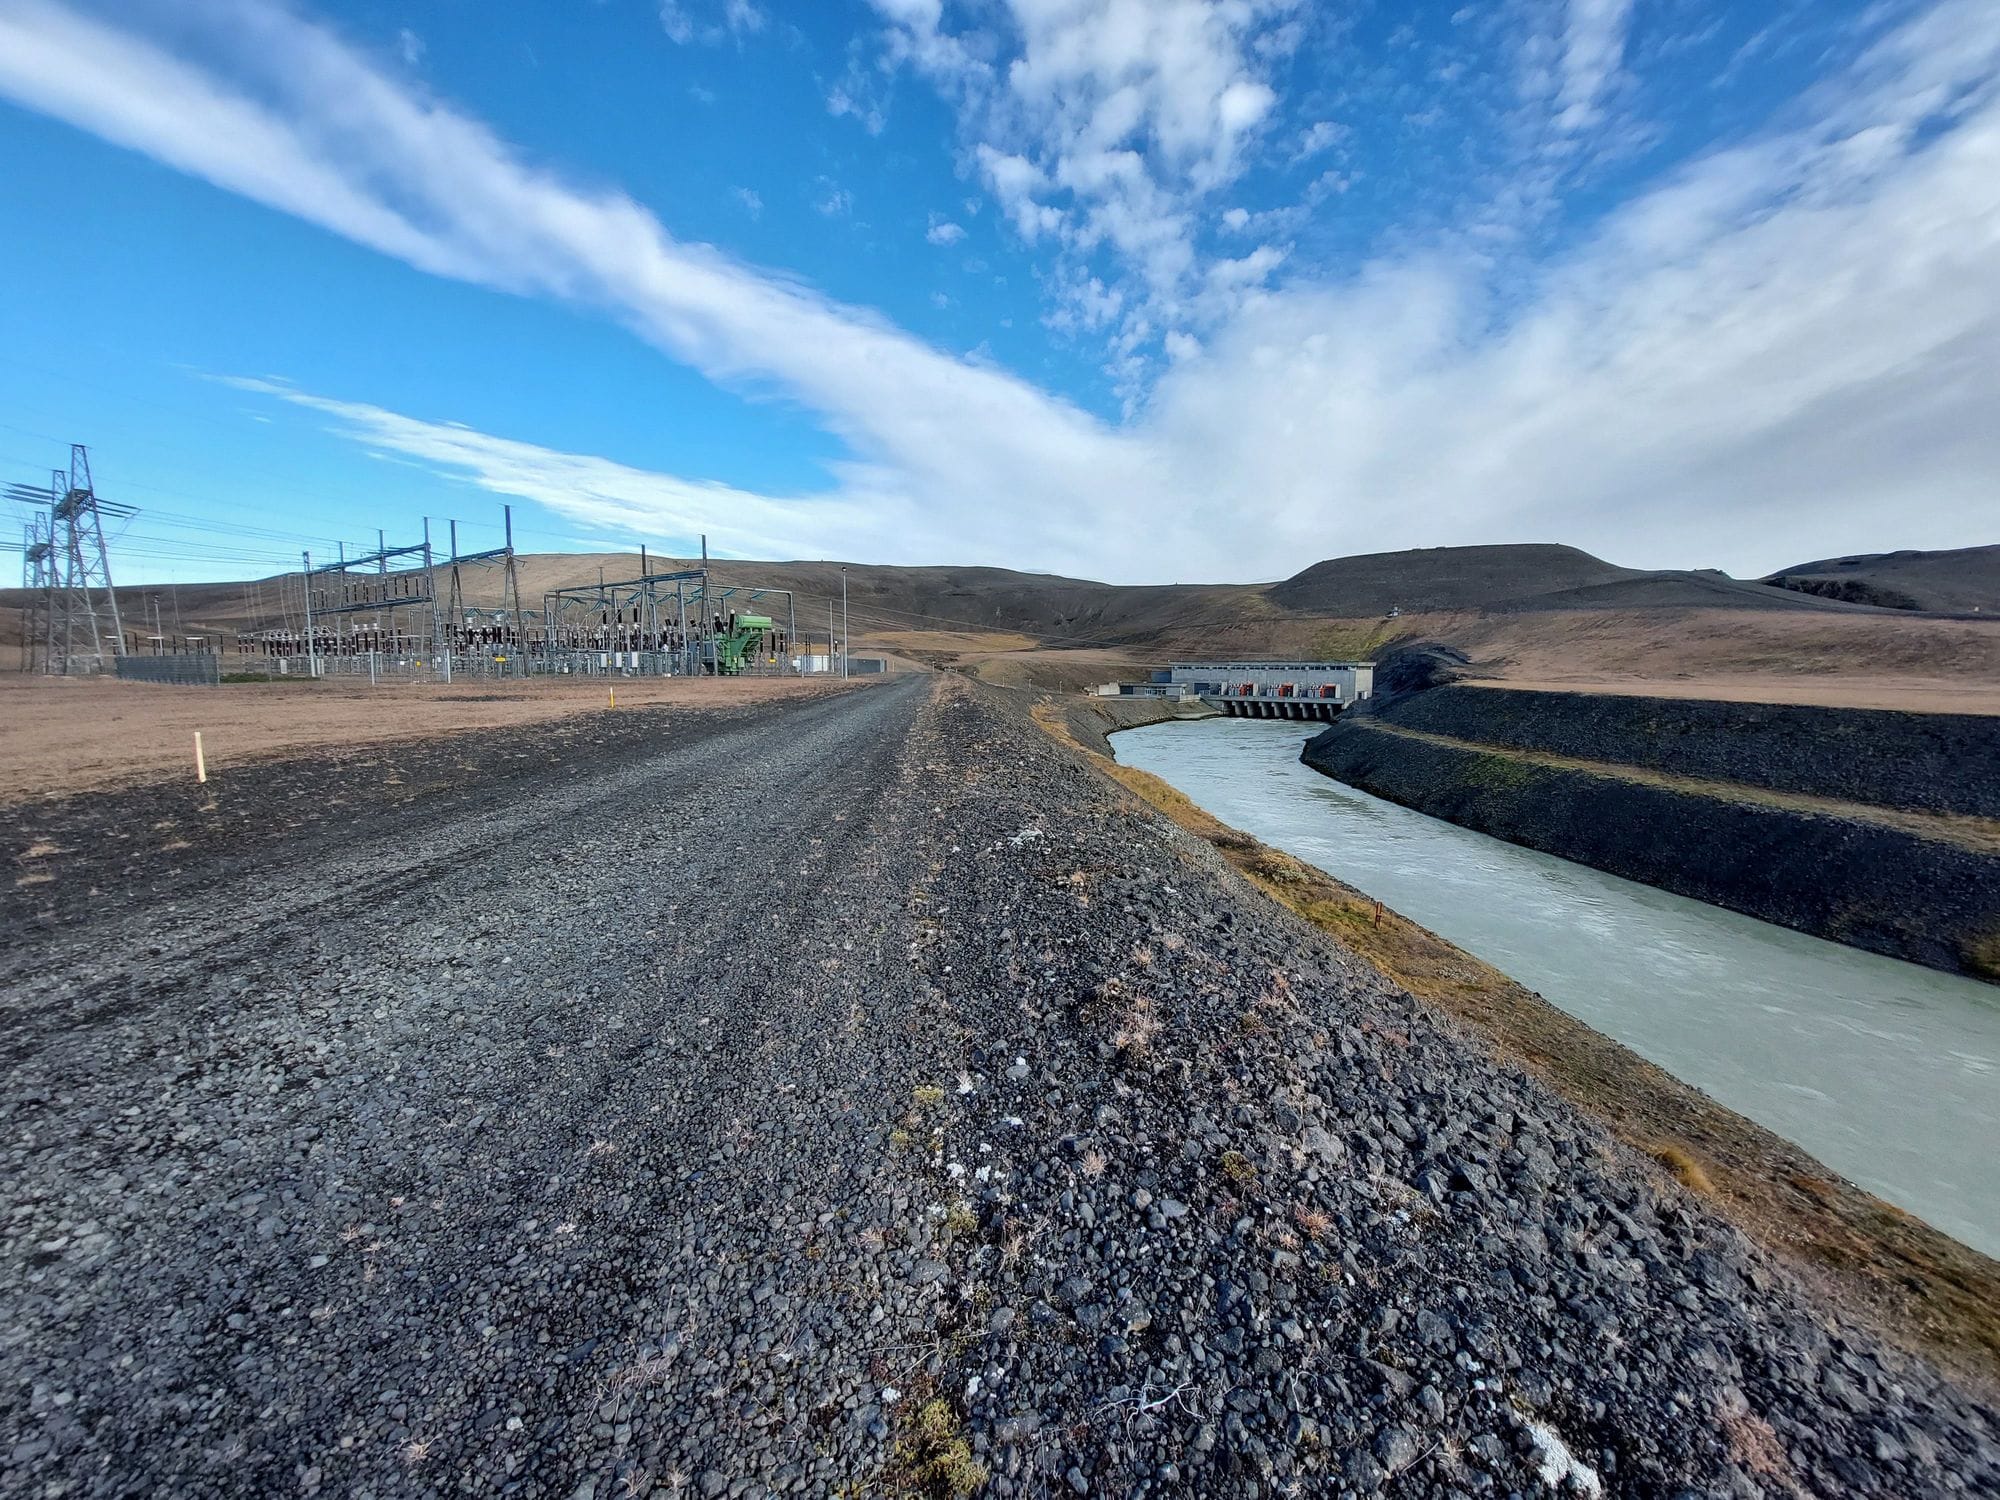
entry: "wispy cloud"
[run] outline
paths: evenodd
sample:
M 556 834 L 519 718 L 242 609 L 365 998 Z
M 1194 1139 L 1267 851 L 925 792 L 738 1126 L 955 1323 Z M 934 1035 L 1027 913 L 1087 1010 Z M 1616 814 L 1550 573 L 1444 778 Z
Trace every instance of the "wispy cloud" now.
M 1560 123 L 1571 130 L 1584 127 L 1596 121 L 1603 99 L 1615 79 L 1621 64 L 1633 0 L 1567 0 L 1561 55 L 1561 83 L 1557 99 Z
M 662 28 L 670 39 L 680 45 L 701 44 L 714 46 L 730 38 L 751 36 L 764 31 L 769 21 L 763 10 L 751 0 L 721 0 L 720 5 L 711 0 L 660 0 L 659 15 Z
M 895 533 L 909 518 L 856 500 L 773 498 L 719 483 L 692 480 L 626 465 L 600 456 L 572 453 L 481 432 L 457 422 L 418 419 L 365 403 L 333 399 L 264 377 L 219 377 L 234 388 L 279 400 L 331 418 L 330 430 L 367 450 L 399 456 L 443 477 L 459 480 L 494 494 L 539 503 L 564 518 L 614 536 L 659 538 L 684 542 L 706 534 L 720 554 L 769 557 L 841 554 L 844 547 L 895 548 Z
M 821 177 L 814 205 L 816 211 L 829 218 L 844 217 L 852 211 L 853 201 L 851 193 L 832 179 Z
M 1133 350 L 1202 308 L 1182 298 L 1201 278 L 1199 222 L 1203 200 L 1238 177 L 1277 97 L 1268 75 L 1297 41 L 1299 0 L 1088 0 L 1062 5 L 1012 0 L 978 12 L 973 24 L 954 28 L 938 0 L 871 0 L 886 25 L 891 62 L 916 69 L 956 105 L 981 178 L 1009 221 L 1029 244 L 1053 244 L 1068 261 L 1054 281 L 1058 287 L 1087 287 L 1097 276 L 1091 260 L 1104 250 L 1131 281 L 1122 332 Z
M 1110 425 L 992 365 L 942 353 L 869 312 L 675 239 L 652 214 L 617 191 L 576 186 L 291 11 L 251 0 L 198 0 L 207 24 L 171 49 L 123 15 L 114 23 L 48 0 L 0 4 L 0 94 L 432 273 L 598 312 L 722 384 L 785 393 L 816 413 L 849 450 L 817 492 L 763 496 L 279 386 L 263 394 L 319 411 L 356 442 L 556 509 L 600 529 L 735 535 L 738 550 L 1026 564 L 1119 578 L 1276 576 L 1334 552 L 1481 540 L 1567 539 L 1633 561 L 1761 568 L 1881 544 L 1962 545 L 2000 470 L 2000 151 L 2000 14 L 1982 0 L 1944 0 L 1895 29 L 1800 105 L 1795 126 L 1703 156 L 1610 216 L 1589 240 L 1496 305 L 1481 260 L 1441 246 L 1332 281 L 1267 282 L 1281 245 L 1228 259 L 1232 309 L 1197 341 L 1183 333 L 1133 421 Z M 1065 299 L 1115 323 L 1117 288 L 1083 280 Z M 1044 164 L 995 160 L 990 182 L 1018 171 L 1020 187 L 1052 180 Z

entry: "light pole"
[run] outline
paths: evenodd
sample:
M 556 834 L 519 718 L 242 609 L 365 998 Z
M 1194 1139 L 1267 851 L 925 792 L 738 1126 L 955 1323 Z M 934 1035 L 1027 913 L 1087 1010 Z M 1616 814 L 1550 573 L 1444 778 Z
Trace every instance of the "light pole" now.
M 319 674 L 312 613 L 311 582 L 312 570 L 309 550 L 303 553 L 302 589 L 304 602 L 304 613 L 309 677 L 316 680 Z
M 840 654 L 842 679 L 848 678 L 848 663 L 850 654 L 847 591 L 847 568 L 842 566 L 841 571 L 842 607 Z

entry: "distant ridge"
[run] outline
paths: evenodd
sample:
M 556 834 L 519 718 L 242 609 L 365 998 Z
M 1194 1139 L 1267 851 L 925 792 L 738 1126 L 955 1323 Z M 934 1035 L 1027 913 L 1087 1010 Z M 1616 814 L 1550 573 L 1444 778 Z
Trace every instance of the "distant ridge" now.
M 900 566 L 813 560 L 716 560 L 709 565 L 717 584 L 796 591 L 798 633 L 811 642 L 829 634 L 828 603 L 846 593 L 855 632 L 1017 632 L 1044 646 L 1122 648 L 1154 652 L 1188 649 L 1319 653 L 1361 649 L 1320 630 L 1320 621 L 1382 622 L 1390 613 L 1500 616 L 1727 608 L 1785 612 L 1873 612 L 1870 599 L 1843 603 L 1844 594 L 1738 580 L 1717 571 L 1649 571 L 1616 566 L 1577 548 L 1556 544 L 1510 544 L 1420 549 L 1327 559 L 1277 583 L 1124 585 L 980 566 Z M 297 608 L 296 574 L 257 583 L 182 584 L 171 593 L 190 628 L 224 632 L 284 625 Z M 641 565 L 635 553 L 523 553 L 517 562 L 525 607 L 539 609 L 546 591 L 635 577 Z M 463 581 L 467 604 L 490 609 L 500 603 L 498 569 L 473 567 Z M 0 649 L 19 642 L 24 590 L 0 590 Z M 2000 574 L 2000 547 L 1958 554 L 1889 554 L 1889 558 L 1972 558 Z M 645 563 L 653 572 L 699 565 L 653 553 Z M 149 587 L 119 590 L 131 610 L 142 610 Z M 765 596 L 768 606 L 784 613 L 783 597 Z
M 1821 597 L 1896 609 L 1949 613 L 2000 613 L 2000 544 L 1936 551 L 1905 550 L 1848 556 L 1803 563 L 1770 576 L 1766 582 L 1777 587 Z
M 1383 615 L 1393 608 L 1405 613 L 1477 611 L 1511 613 L 1540 610 L 1666 608 L 1793 608 L 1820 602 L 1714 571 L 1640 570 L 1616 566 L 1574 547 L 1556 544 L 1504 544 L 1414 550 L 1339 558 L 1320 562 L 1265 591 L 1270 600 L 1289 610 L 1344 617 Z

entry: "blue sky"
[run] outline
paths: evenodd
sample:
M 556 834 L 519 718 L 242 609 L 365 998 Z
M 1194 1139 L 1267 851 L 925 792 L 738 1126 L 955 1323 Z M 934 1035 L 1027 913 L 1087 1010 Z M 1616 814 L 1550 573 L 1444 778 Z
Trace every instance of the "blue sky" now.
M 2000 9 L 1984 0 L 1731 4 L 1721 0 L 1504 0 L 1478 5 L 1307 4 L 1305 0 L 547 0 L 368 0 L 316 7 L 263 0 L 0 0 L 0 296 L 14 356 L 0 367 L 0 474 L 30 481 L 86 440 L 104 493 L 142 508 L 114 554 L 127 578 L 241 577 L 456 515 L 465 546 L 492 546 L 506 500 L 525 548 L 711 544 L 720 555 L 997 564 L 1133 581 L 1279 578 L 1324 555 L 1454 543 L 1565 540 L 1631 565 L 1721 566 L 1746 575 L 1837 552 L 1993 542 L 2000 399 Z

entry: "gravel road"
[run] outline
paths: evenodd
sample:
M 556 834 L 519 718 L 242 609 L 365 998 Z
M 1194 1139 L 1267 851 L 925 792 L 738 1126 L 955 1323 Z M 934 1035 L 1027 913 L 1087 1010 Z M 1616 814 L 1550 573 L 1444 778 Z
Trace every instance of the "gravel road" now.
M 459 736 L 360 769 L 271 768 L 202 802 L 187 788 L 12 810 L 14 852 L 46 875 L 1 903 L 6 1211 L 0 1254 L 0 1493 L 31 1495 L 709 1495 L 927 1493 L 1057 1494 L 1931 1495 L 1993 1493 L 2000 1477 L 1993 1410 L 1826 1316 L 1778 1270 L 1595 1128 L 1226 874 L 1209 850 L 1134 803 L 1004 707 L 955 681 L 907 678 L 835 698 L 705 715 L 600 715 L 549 740 Z

